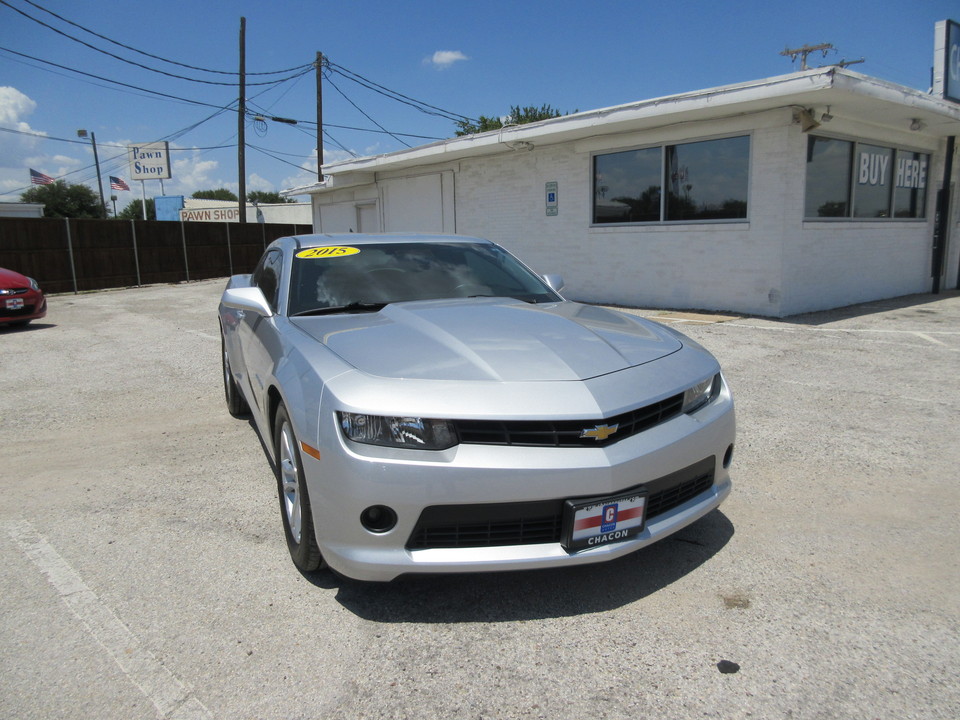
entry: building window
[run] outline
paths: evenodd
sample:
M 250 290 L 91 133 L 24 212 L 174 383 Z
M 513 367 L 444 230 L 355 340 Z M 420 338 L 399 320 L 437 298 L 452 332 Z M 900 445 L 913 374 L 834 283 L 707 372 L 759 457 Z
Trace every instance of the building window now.
M 929 163 L 929 156 L 921 153 L 902 151 L 898 151 L 896 168 L 894 172 L 895 183 L 894 188 L 894 218 L 921 218 L 925 217 L 927 174 Z
M 726 139 L 667 146 L 667 198 L 666 221 L 679 221 L 731 219 L 742 219 L 747 217 L 748 172 L 749 162 L 749 137 L 736 137 Z
M 594 206 L 594 223 L 622 223 L 655 222 L 661 219 L 662 147 L 644 149 L 601 155 L 594 157 L 595 181 Z
M 668 222 L 686 222 L 712 220 L 745 219 L 747 215 L 750 137 L 738 137 L 648 148 L 594 156 L 594 193 L 593 220 L 594 224 Z
M 854 218 L 885 218 L 890 217 L 893 157 L 894 153 L 893 149 L 858 143 L 855 167 L 856 179 L 854 201 Z
M 808 138 L 806 181 L 805 218 L 853 218 L 862 219 L 925 218 L 926 184 L 929 155 L 869 144 L 814 136 Z
M 847 217 L 849 212 L 850 177 L 853 142 L 811 136 L 808 141 L 806 187 L 805 217 Z

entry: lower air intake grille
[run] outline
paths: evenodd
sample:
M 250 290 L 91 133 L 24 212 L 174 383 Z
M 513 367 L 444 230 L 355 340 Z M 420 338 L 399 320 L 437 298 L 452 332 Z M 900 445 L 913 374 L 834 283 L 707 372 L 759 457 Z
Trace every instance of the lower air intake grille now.
M 532 502 L 493 504 L 432 506 L 424 509 L 417 524 L 406 545 L 407 549 L 418 550 L 437 548 L 473 548 L 561 542 L 564 500 Z M 713 471 L 714 461 L 712 457 L 694 465 L 648 484 L 647 519 L 651 519 L 680 505 L 709 489 L 713 484 Z

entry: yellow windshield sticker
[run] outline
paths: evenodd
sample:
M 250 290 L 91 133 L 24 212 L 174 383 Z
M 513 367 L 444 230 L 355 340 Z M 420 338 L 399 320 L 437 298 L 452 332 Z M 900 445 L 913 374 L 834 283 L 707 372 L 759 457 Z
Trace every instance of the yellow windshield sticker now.
M 347 246 L 327 246 L 307 249 L 301 251 L 296 254 L 296 258 L 317 259 L 322 259 L 342 257 L 357 254 L 361 251 L 359 248 Z

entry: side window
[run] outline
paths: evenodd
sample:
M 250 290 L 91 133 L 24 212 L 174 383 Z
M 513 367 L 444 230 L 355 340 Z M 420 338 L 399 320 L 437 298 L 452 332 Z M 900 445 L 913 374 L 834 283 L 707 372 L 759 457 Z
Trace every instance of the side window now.
M 811 135 L 807 142 L 805 218 L 852 218 L 865 219 L 912 218 L 921 219 L 926 217 L 927 177 L 930 158 L 928 154 L 888 147 Z
M 263 257 L 252 275 L 252 283 L 261 290 L 272 309 L 277 312 L 279 304 L 280 279 L 282 264 L 282 253 L 278 250 L 272 250 Z

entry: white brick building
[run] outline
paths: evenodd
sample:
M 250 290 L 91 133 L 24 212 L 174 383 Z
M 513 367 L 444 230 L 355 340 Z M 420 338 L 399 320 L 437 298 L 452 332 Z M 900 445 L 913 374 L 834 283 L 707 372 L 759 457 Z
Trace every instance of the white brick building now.
M 947 138 L 960 134 L 960 105 L 841 68 L 832 67 L 623 105 L 323 166 L 325 182 L 287 192 L 312 195 L 314 229 L 318 232 L 451 232 L 490 238 L 516 253 L 537 271 L 562 273 L 570 299 L 649 307 L 724 310 L 770 316 L 781 316 L 957 286 L 960 249 L 956 191 L 950 201 L 949 238 L 940 256 L 934 242 L 937 193 L 943 183 Z

